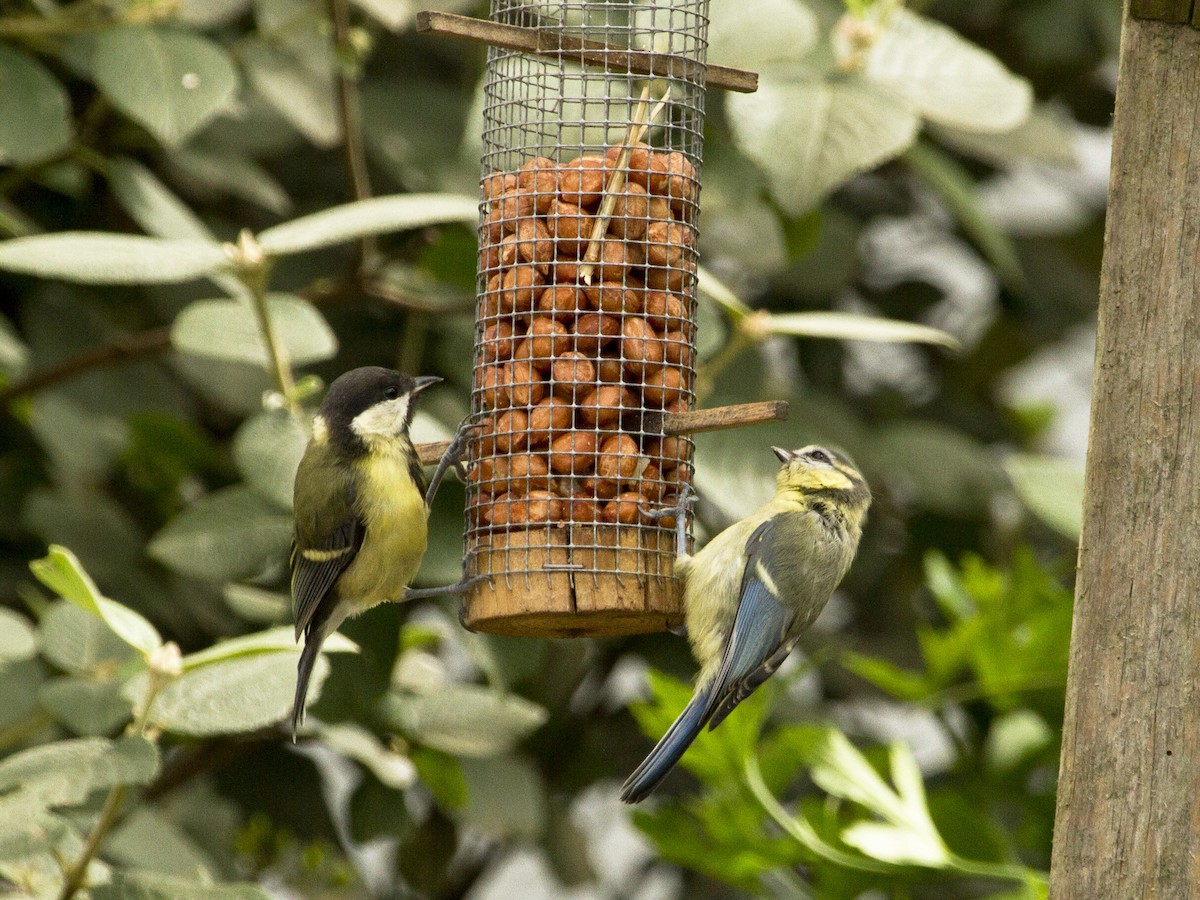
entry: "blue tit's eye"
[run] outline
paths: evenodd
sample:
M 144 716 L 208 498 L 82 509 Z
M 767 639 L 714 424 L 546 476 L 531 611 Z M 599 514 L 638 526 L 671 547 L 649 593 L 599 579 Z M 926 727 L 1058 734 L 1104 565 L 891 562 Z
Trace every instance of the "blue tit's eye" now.
M 818 449 L 810 451 L 807 455 L 812 461 L 828 465 L 832 465 L 833 463 L 831 458 L 825 451 Z
M 398 388 L 394 386 L 390 386 L 384 389 L 383 394 L 386 399 L 391 400 L 397 399 L 399 397 L 400 393 Z

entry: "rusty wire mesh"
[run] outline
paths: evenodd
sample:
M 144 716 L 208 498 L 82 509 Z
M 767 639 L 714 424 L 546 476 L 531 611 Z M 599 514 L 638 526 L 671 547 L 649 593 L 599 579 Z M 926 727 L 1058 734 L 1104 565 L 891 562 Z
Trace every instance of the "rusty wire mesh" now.
M 675 552 L 671 519 L 653 521 L 645 511 L 674 500 L 680 484 L 692 480 L 690 438 L 663 436 L 661 414 L 691 409 L 694 381 L 696 246 L 704 103 L 707 0 L 616 2 L 492 0 L 492 20 L 605 45 L 602 65 L 581 65 L 578 58 L 490 48 L 485 85 L 479 272 L 472 407 L 486 422 L 480 440 L 473 442 L 466 532 L 471 574 L 505 576 L 509 585 L 533 572 L 561 569 L 571 574 L 573 589 L 585 575 L 669 577 Z M 651 78 L 630 72 L 619 54 L 630 49 L 670 55 L 670 75 Z

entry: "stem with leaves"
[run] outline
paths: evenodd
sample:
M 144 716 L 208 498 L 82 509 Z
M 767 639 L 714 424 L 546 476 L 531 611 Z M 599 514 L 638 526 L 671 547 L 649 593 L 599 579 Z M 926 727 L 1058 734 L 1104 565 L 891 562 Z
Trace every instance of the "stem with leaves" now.
M 129 788 L 129 784 L 119 784 L 112 787 L 106 797 L 96 822 L 86 839 L 79 857 L 70 868 L 64 870 L 64 883 L 57 900 L 71 900 L 84 885 L 89 865 L 106 837 L 116 823 Z M 157 696 L 170 682 L 181 674 L 181 654 L 177 645 L 168 642 L 149 658 L 149 683 L 145 697 L 135 719 L 126 730 L 126 734 L 134 734 L 147 737 L 150 713 Z
M 347 0 L 329 0 L 329 12 L 333 28 L 335 67 L 337 74 L 337 104 L 348 170 L 354 199 L 359 201 L 372 198 L 372 193 L 367 166 L 361 117 L 361 105 L 357 81 L 360 67 L 359 52 L 352 39 Z M 373 233 L 361 236 L 358 268 L 362 269 L 376 255 L 377 239 Z
M 252 232 L 245 228 L 240 234 L 236 245 L 226 245 L 227 251 L 233 261 L 238 278 L 246 288 L 253 308 L 268 357 L 270 371 L 289 411 L 297 416 L 300 411 L 295 382 L 291 367 L 277 335 L 269 312 L 267 286 L 270 273 L 270 262 L 257 242 Z
M 911 864 L 893 864 L 846 852 L 825 842 L 802 814 L 794 816 L 788 813 L 766 785 L 757 757 L 749 755 L 743 765 L 745 780 L 751 792 L 767 814 L 777 823 L 782 830 L 816 856 L 841 867 L 866 873 L 894 875 L 911 868 Z M 990 862 L 966 859 L 950 853 L 943 864 L 936 867 L 937 871 L 967 877 L 977 877 L 1016 881 L 1024 885 L 1045 884 L 1048 874 L 1014 863 Z

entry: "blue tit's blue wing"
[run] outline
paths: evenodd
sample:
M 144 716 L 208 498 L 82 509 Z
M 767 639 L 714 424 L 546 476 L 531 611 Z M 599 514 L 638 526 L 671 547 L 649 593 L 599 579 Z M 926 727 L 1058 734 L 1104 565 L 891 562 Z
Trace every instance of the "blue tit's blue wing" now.
M 789 636 L 797 611 L 781 600 L 777 593 L 776 578 L 772 576 L 777 549 L 774 518 L 759 526 L 747 541 L 745 566 L 735 620 L 726 643 L 721 665 L 714 680 L 704 717 L 710 730 L 717 725 L 776 670 L 789 653 L 794 642 Z

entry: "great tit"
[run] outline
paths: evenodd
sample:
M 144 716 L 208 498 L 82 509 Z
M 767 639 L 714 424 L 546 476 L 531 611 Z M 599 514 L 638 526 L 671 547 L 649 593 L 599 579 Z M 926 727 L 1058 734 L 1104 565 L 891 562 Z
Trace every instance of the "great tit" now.
M 792 451 L 772 447 L 782 464 L 773 499 L 747 518 L 722 531 L 694 556 L 686 554 L 685 509 L 676 514 L 679 547 L 674 573 L 684 581 L 685 624 L 693 653 L 701 666 L 692 699 L 644 761 L 623 784 L 621 800 L 637 804 L 659 785 L 704 727 L 714 728 L 742 701 L 778 669 L 805 630 L 812 624 L 849 568 L 856 552 L 871 495 L 865 480 L 849 459 L 834 451 L 815 445 Z
M 405 599 L 407 586 L 418 570 L 427 545 L 426 483 L 422 465 L 408 434 L 417 395 L 442 379 L 434 377 L 415 377 L 381 367 L 362 367 L 343 374 L 332 383 L 313 421 L 312 436 L 301 459 L 294 483 L 295 528 L 290 562 L 296 640 L 304 634 L 292 718 L 293 740 L 304 715 L 308 683 L 323 641 L 347 618 L 386 601 Z

